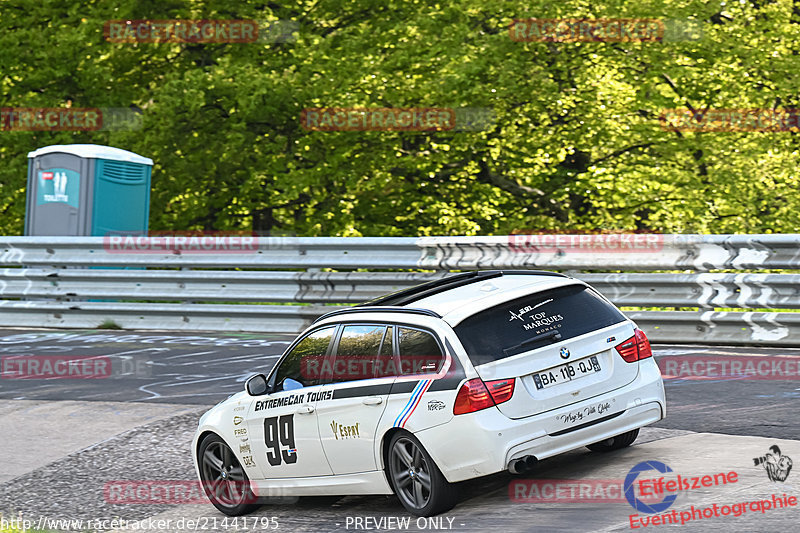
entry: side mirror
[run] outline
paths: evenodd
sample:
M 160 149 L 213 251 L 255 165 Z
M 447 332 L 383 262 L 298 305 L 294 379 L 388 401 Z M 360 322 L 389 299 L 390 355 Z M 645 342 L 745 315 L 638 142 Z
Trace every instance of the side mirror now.
M 247 379 L 245 383 L 245 389 L 248 394 L 252 396 L 258 396 L 266 394 L 268 391 L 267 377 L 263 374 L 257 374 Z

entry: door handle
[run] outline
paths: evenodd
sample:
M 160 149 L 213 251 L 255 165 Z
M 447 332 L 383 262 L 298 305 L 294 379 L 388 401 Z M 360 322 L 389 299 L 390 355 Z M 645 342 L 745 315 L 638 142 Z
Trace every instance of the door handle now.
M 362 403 L 366 405 L 378 405 L 382 403 L 383 399 L 380 397 L 375 396 L 373 397 L 369 397 L 362 399 Z
M 297 413 L 302 414 L 309 414 L 314 412 L 315 410 L 314 406 L 306 404 L 307 405 L 303 405 L 298 408 Z

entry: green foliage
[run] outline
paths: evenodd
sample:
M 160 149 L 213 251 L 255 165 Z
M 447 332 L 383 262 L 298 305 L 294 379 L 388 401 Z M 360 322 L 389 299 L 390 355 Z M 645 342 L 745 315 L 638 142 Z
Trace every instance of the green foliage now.
M 791 0 L 714 3 L 686 0 L 461 1 L 453 4 L 411 0 L 302 0 L 294 2 L 169 0 L 125 2 L 49 0 L 42 3 L 2 0 L 0 7 L 0 105 L 7 107 L 129 107 L 143 110 L 144 127 L 136 132 L 0 132 L 0 233 L 22 234 L 27 152 L 45 145 L 89 142 L 125 148 L 155 159 L 150 230 L 255 230 L 263 233 L 309 235 L 408 235 L 503 234 L 526 229 L 589 230 L 652 230 L 662 232 L 795 232 L 799 222 L 797 132 L 676 132 L 663 130 L 656 119 L 665 108 L 798 108 L 796 72 L 800 71 L 800 11 Z M 404 132 L 321 132 L 302 129 L 299 116 L 303 107 L 491 107 L 496 122 L 482 131 Z M 300 24 L 295 41 L 250 44 L 110 43 L 102 35 L 106 19 L 290 19 Z M 633 18 L 690 19 L 703 25 L 702 39 L 665 42 L 515 42 L 507 30 L 513 18 Z

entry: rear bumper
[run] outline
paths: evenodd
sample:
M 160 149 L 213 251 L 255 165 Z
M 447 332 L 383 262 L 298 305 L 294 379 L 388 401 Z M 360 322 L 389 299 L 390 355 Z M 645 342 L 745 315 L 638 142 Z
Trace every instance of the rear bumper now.
M 422 431 L 416 434 L 442 471 L 449 482 L 455 482 L 503 471 L 511 460 L 529 455 L 542 459 L 606 439 L 661 420 L 666 416 L 666 404 L 663 384 L 657 363 L 651 358 L 639 363 L 639 372 L 636 379 L 622 388 L 564 407 L 522 419 L 510 419 L 494 408 L 454 417 L 449 423 Z

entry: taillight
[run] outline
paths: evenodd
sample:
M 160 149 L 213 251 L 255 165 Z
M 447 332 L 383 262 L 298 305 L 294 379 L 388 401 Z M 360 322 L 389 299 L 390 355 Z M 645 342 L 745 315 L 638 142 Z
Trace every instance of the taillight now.
M 636 336 L 638 340 L 639 360 L 645 359 L 653 356 L 652 349 L 648 339 L 643 331 L 636 329 Z
M 635 335 L 615 347 L 618 352 L 626 362 L 631 363 L 647 358 L 652 357 L 652 350 L 649 342 L 644 332 L 639 329 L 635 329 Z
M 500 404 L 509 400 L 513 395 L 515 383 L 515 379 L 508 379 L 484 382 L 495 404 Z
M 458 391 L 454 405 L 454 415 L 464 414 L 481 410 L 491 407 L 509 400 L 513 394 L 515 379 L 509 379 L 484 382 L 479 378 L 474 378 L 464 383 Z

